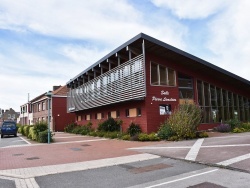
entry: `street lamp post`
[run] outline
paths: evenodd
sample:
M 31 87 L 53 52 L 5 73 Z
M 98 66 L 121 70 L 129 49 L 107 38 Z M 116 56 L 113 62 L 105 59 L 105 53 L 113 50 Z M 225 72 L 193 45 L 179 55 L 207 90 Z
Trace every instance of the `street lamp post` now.
M 49 91 L 44 95 L 48 97 L 48 144 L 50 144 L 50 111 L 51 101 L 52 93 L 53 92 Z

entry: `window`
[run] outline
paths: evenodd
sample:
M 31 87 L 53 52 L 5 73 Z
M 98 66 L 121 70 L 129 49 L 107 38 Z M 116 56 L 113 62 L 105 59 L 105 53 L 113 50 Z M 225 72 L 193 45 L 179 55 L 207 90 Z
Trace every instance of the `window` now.
M 137 116 L 141 116 L 141 108 L 137 108 Z
M 112 112 L 108 112 L 108 118 L 118 118 L 120 115 L 118 111 L 110 111 Z
M 185 75 L 179 74 L 178 77 L 179 93 L 180 100 L 181 99 L 193 99 L 194 95 L 193 97 L 193 79 L 190 77 Z
M 40 113 L 41 109 L 41 105 L 42 104 L 38 103 L 38 110 Z
M 126 109 L 125 111 L 126 117 L 134 117 L 141 116 L 141 108 L 133 108 L 131 109 Z
M 100 120 L 101 119 L 103 118 L 103 113 L 97 113 L 96 115 L 96 119 Z
M 85 120 L 91 120 L 91 115 L 90 114 L 85 116 Z
M 176 79 L 175 72 L 174 70 L 158 64 L 151 62 L 151 85 L 171 86 L 175 86 L 176 84 Z
M 44 112 L 45 108 L 45 102 L 42 102 L 42 109 Z
M 77 121 L 81 121 L 82 120 L 81 115 L 78 115 L 77 117 Z

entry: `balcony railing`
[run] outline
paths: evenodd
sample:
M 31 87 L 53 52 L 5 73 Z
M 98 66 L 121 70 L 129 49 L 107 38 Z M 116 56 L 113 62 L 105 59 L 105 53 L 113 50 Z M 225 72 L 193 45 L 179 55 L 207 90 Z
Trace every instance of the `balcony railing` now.
M 120 65 L 84 84 L 74 89 L 70 89 L 68 94 L 67 103 L 68 111 L 70 112 L 83 110 L 115 103 L 136 99 L 141 99 L 146 96 L 145 77 L 145 65 L 143 57 L 143 54 L 142 54 Z

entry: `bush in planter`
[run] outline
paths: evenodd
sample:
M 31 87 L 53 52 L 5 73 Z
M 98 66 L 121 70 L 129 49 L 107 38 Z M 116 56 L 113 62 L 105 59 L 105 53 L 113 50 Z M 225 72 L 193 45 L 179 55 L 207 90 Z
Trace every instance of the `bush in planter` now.
M 39 132 L 38 139 L 39 142 L 42 143 L 47 143 L 48 141 L 48 130 L 44 130 L 46 131 Z M 53 142 L 52 136 L 53 136 L 51 132 L 50 133 L 50 141 Z
M 21 125 L 20 127 L 19 125 L 18 132 L 19 133 L 23 135 L 23 132 L 24 126 Z
M 28 137 L 29 133 L 29 130 L 31 126 L 27 125 L 25 125 L 23 129 L 23 135 Z
M 200 124 L 201 120 L 201 111 L 200 107 L 194 104 L 185 103 L 180 105 L 173 111 L 172 115 L 168 118 L 167 123 L 170 126 L 173 133 L 173 135 L 178 137 L 178 139 L 186 139 L 195 137 L 198 126 Z
M 34 127 L 32 125 L 29 129 L 29 131 L 28 138 L 34 140 L 36 139 L 32 139 L 35 137 Z
M 241 125 L 241 128 L 243 128 L 247 131 L 250 131 L 250 122 L 246 123 L 242 123 Z
M 174 135 L 174 134 L 170 126 L 167 122 L 166 120 L 163 124 L 161 124 L 157 134 L 158 134 L 158 137 L 163 140 L 168 140 L 168 138 Z
M 42 121 L 43 122 L 37 122 L 34 126 L 34 135 L 35 133 L 34 139 L 35 137 L 38 142 L 38 139 L 39 133 L 44 131 L 48 129 L 48 124 L 47 123 Z
M 131 140 L 130 135 L 126 134 L 127 135 L 124 135 L 120 138 L 123 140 L 130 140 L 130 138 Z
M 75 123 L 71 123 L 69 124 L 64 128 L 64 132 L 71 133 L 72 133 L 73 129 L 78 125 Z
M 113 139 L 118 137 L 119 133 L 120 132 L 106 132 L 104 135 L 105 138 L 108 138 Z
M 242 128 L 235 127 L 237 128 L 234 128 L 232 132 L 235 133 L 241 133 L 246 132 L 246 129 Z
M 231 129 L 232 130 L 237 127 L 240 127 L 242 123 L 241 121 L 236 118 L 232 119 L 231 119 L 227 121 L 226 120 L 226 124 L 230 125 Z
M 227 124 L 221 124 L 216 127 L 215 128 L 216 131 L 221 132 L 230 132 L 231 130 L 231 126 Z
M 111 132 L 120 131 L 120 127 L 122 122 L 120 121 L 116 121 L 112 118 L 108 118 L 107 120 L 101 123 L 99 123 L 98 127 L 98 131 Z
M 129 126 L 127 130 L 127 133 L 132 137 L 142 132 L 141 128 L 139 124 L 136 124 L 132 122 Z
M 161 139 L 154 133 L 148 134 L 144 133 L 140 133 L 138 136 L 138 140 L 141 141 L 158 141 Z

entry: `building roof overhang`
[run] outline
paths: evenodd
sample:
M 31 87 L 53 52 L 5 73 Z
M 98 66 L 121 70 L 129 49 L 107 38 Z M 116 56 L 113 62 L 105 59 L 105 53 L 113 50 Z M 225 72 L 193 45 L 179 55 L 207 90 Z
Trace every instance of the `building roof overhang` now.
M 159 40 L 147 35 L 143 33 L 140 33 L 111 52 L 95 63 L 67 82 L 68 88 L 72 84 L 76 83 L 79 79 L 86 78 L 86 80 L 88 76 L 93 76 L 95 71 L 99 72 L 100 67 L 105 67 L 105 65 L 108 70 L 108 63 L 117 61 L 117 57 L 121 57 L 121 59 L 129 60 L 128 53 L 129 50 L 136 55 L 143 53 L 143 49 L 142 45 L 144 41 L 144 44 L 146 53 L 149 52 L 161 57 L 170 59 L 176 63 L 184 68 L 190 69 L 191 66 L 193 71 L 200 71 L 205 74 L 209 76 L 218 76 L 218 79 L 223 82 L 230 82 L 231 85 L 235 85 L 238 88 L 243 88 L 250 92 L 250 81 L 243 78 L 221 68 L 197 57 L 172 46 Z

